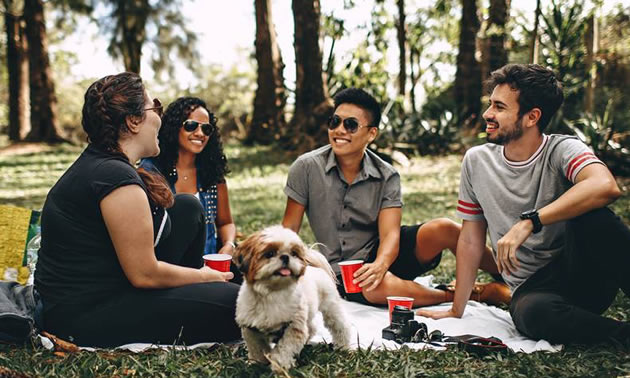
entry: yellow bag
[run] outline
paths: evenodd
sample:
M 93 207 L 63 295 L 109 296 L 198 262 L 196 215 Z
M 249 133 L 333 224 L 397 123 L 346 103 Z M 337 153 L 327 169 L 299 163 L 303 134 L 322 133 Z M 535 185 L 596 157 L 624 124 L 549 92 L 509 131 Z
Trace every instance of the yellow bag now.
M 4 205 L 0 205 L 0 280 L 7 281 L 16 281 L 21 284 L 25 284 L 29 278 L 30 272 L 27 263 L 26 247 L 28 243 L 39 231 L 38 221 L 41 212 L 28 209 Z

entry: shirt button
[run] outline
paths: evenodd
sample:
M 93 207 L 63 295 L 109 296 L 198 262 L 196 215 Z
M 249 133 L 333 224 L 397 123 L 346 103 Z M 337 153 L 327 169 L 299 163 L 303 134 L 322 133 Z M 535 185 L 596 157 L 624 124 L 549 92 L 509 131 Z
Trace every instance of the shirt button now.
M 342 245 L 346 245 L 346 241 L 344 241 L 346 240 L 342 241 Z

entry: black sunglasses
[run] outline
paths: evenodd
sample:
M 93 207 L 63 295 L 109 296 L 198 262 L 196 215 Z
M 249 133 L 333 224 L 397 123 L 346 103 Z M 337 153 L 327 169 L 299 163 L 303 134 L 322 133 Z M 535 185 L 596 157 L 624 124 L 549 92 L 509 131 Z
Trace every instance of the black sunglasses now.
M 190 132 L 194 132 L 200 125 L 202 130 L 202 131 L 206 136 L 210 136 L 214 133 L 216 129 L 216 125 L 212 123 L 202 123 L 197 121 L 191 120 L 187 120 L 183 122 L 183 127 L 185 131 Z
M 159 99 L 155 98 L 153 100 L 153 107 L 143 109 L 146 111 L 149 110 L 154 110 L 159 117 L 162 118 L 164 112 L 163 110 L 163 106 Z
M 356 118 L 349 118 L 343 119 L 337 115 L 334 115 L 329 118 L 328 123 L 328 129 L 333 130 L 337 128 L 342 122 L 345 130 L 352 134 L 357 132 L 359 128 L 364 127 L 365 126 L 361 126 Z

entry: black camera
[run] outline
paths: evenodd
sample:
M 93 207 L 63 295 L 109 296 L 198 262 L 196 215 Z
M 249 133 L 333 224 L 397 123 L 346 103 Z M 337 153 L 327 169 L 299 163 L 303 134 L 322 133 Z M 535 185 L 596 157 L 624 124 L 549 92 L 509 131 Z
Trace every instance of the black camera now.
M 419 323 L 414 320 L 414 312 L 411 310 L 403 306 L 395 306 L 392 313 L 391 324 L 382 330 L 382 338 L 384 339 L 393 340 L 398 343 L 410 342 L 422 328 L 424 328 L 424 334 L 426 334 L 426 325 L 423 323 Z

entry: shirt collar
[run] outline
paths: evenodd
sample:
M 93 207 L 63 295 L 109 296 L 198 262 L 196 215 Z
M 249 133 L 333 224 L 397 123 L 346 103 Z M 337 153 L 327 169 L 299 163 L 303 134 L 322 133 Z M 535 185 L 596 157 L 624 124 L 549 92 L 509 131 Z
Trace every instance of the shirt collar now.
M 362 166 L 358 176 L 359 179 L 365 179 L 369 176 L 376 178 L 381 178 L 382 176 L 381 172 L 377 169 L 374 163 L 374 158 L 370 154 L 369 150 L 366 149 L 362 161 Z M 325 172 L 328 173 L 334 168 L 337 167 L 337 164 L 333 150 L 330 148 L 328 155 L 326 164 L 325 168 Z

